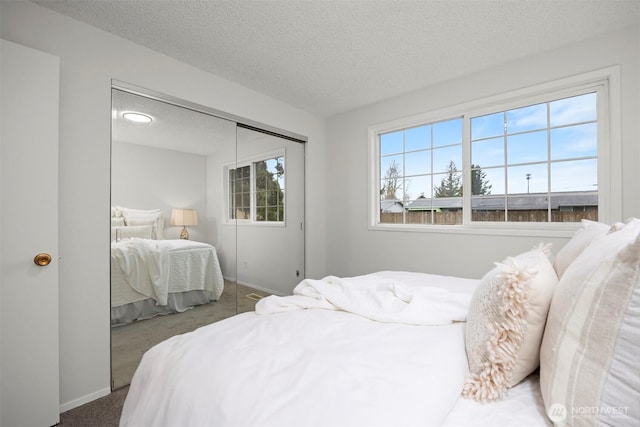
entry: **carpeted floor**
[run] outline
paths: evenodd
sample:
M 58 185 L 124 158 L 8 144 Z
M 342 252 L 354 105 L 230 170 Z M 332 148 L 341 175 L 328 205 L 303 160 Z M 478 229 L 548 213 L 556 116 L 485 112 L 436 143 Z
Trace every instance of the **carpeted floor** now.
M 79 407 L 60 414 L 60 422 L 57 426 L 68 427 L 118 427 L 122 409 L 128 390 L 128 386 L 114 391 L 111 394 Z
M 132 377 L 144 353 L 156 344 L 165 340 L 172 336 L 192 331 L 202 326 L 221 320 L 239 313 L 254 310 L 256 300 L 246 297 L 253 293 L 263 297 L 268 294 L 248 287 L 225 281 L 225 288 L 219 301 L 215 301 L 208 304 L 195 307 L 182 313 L 157 316 L 151 319 L 136 322 L 126 325 L 112 328 L 111 338 L 112 356 L 112 389 L 117 389 L 129 384 Z
M 113 392 L 109 395 L 61 414 L 59 426 L 66 427 L 107 427 L 118 426 L 123 405 L 129 388 L 128 385 L 144 352 L 156 344 L 174 335 L 191 331 L 199 327 L 240 313 L 254 310 L 256 300 L 269 294 L 244 286 L 225 282 L 225 289 L 219 301 L 200 306 L 177 315 L 159 316 L 112 329 L 112 362 Z

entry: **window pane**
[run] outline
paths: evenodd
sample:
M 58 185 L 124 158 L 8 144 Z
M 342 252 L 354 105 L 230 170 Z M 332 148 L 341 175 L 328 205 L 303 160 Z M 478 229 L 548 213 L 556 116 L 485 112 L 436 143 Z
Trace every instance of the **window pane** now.
M 540 193 L 548 193 L 548 182 L 547 163 L 542 164 L 516 166 L 508 167 L 508 182 L 508 191 L 510 195 L 515 194 Z
M 392 156 L 386 156 L 380 158 L 380 173 L 382 178 L 387 178 L 391 176 L 401 176 L 404 174 L 403 163 L 403 155 L 394 155 Z
M 433 181 L 434 179 L 434 198 L 458 197 L 462 196 L 462 172 L 450 172 L 445 174 L 434 174 Z
M 480 168 L 475 167 L 471 169 L 471 173 L 472 195 L 486 195 L 491 194 L 492 188 L 493 186 L 489 180 L 487 172 Z
M 401 153 L 403 149 L 403 131 L 399 131 L 380 135 L 380 155 L 386 155 L 390 154 Z
M 487 194 L 496 195 L 504 195 L 506 190 L 505 189 L 505 170 L 504 166 L 499 168 L 489 168 L 481 169 L 480 173 L 485 175 L 482 180 L 485 186 L 489 186 L 491 191 Z
M 584 160 L 560 162 L 555 162 L 551 164 L 551 192 L 574 192 L 597 191 L 598 187 L 597 172 L 597 159 L 590 159 Z
M 484 195 L 480 196 L 472 196 L 471 202 L 472 212 L 472 221 L 497 221 L 501 222 L 505 221 L 505 215 L 506 197 L 503 195 Z
M 283 217 L 278 213 L 280 207 L 283 207 L 284 193 L 284 155 L 255 162 L 254 167 L 256 176 L 255 179 L 255 192 L 254 201 L 256 208 L 256 212 L 255 221 L 282 221 Z
M 509 136 L 507 138 L 507 163 L 512 164 L 525 163 L 541 161 L 546 161 L 548 157 L 547 150 L 547 131 L 540 131 Z
M 542 129 L 546 129 L 547 125 L 547 104 L 545 103 L 520 108 L 512 110 L 506 112 L 507 128 L 507 133 L 510 134 L 527 131 Z
M 574 158 L 579 157 L 591 157 L 597 155 L 597 123 L 578 125 L 554 129 L 551 130 L 551 160 L 557 160 Z
M 588 94 L 572 97 L 550 102 L 550 122 L 551 126 L 557 126 L 597 120 L 597 93 L 590 93 Z
M 504 134 L 504 113 L 501 112 L 483 116 L 475 117 L 471 119 L 471 139 L 474 140 L 502 135 Z
M 413 128 L 405 130 L 405 151 L 410 151 L 427 149 L 431 147 L 430 140 L 430 126 L 421 126 L 419 127 Z
M 418 175 L 427 173 L 431 172 L 431 150 L 421 151 L 413 152 L 405 154 L 405 175 L 409 176 L 412 175 Z
M 478 165 L 482 167 L 504 165 L 505 161 L 504 154 L 504 137 L 499 137 L 497 138 L 489 139 L 478 141 L 474 141 L 471 146 L 472 165 Z
M 461 145 L 448 147 L 433 149 L 433 172 L 435 173 L 448 171 L 454 167 L 458 170 L 462 170 L 462 149 Z
M 431 175 L 423 175 L 421 176 L 414 176 L 407 179 L 407 191 L 409 199 L 417 199 L 421 197 L 430 198 L 432 189 L 432 180 Z
M 459 119 L 450 120 L 433 124 L 433 146 L 436 147 L 448 145 L 461 144 L 462 142 L 462 118 L 457 118 Z

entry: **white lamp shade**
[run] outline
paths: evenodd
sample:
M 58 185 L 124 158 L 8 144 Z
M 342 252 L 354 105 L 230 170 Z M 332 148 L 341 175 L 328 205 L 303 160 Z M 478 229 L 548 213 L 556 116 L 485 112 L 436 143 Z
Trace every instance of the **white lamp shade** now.
M 173 209 L 172 212 L 170 221 L 171 225 L 178 226 L 191 226 L 198 225 L 197 210 L 193 209 Z

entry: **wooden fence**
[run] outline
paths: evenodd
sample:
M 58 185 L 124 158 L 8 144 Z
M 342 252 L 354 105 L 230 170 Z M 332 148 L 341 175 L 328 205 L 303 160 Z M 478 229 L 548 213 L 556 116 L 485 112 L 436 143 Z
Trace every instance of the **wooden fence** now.
M 462 224 L 462 210 L 453 210 L 451 211 L 432 212 L 430 211 L 411 211 L 394 213 L 384 212 L 380 214 L 380 223 L 385 224 L 425 224 L 448 225 Z M 551 210 L 551 222 L 579 222 L 583 219 L 598 221 L 598 216 L 597 207 L 588 207 L 583 210 L 565 211 Z M 508 218 L 508 222 L 548 222 L 548 210 L 510 210 Z M 505 222 L 505 211 L 472 211 L 472 220 L 480 222 Z

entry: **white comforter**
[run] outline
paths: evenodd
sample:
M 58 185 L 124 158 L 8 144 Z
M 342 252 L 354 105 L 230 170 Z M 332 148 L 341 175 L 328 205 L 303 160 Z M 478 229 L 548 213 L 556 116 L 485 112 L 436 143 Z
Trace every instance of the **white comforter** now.
M 215 250 L 210 244 L 187 240 L 154 240 L 133 238 L 111 243 L 112 269 L 112 307 L 140 300 L 140 296 L 125 288 L 131 288 L 144 297 L 152 298 L 159 305 L 167 305 L 169 292 L 184 292 L 192 290 L 207 290 L 213 293 L 215 298 L 219 297 L 223 289 L 223 280 Z M 114 267 L 121 271 L 122 275 L 113 273 Z M 171 263 L 171 255 L 176 260 L 182 261 Z M 127 284 L 121 284 L 123 279 Z
M 159 305 L 167 305 L 169 269 L 169 246 L 163 243 L 167 241 L 142 239 L 138 238 L 131 238 L 117 242 L 113 242 L 111 246 L 112 258 L 116 260 L 124 274 L 128 284 L 138 292 L 157 301 Z
M 242 314 L 172 338 L 154 347 L 145 354 L 133 378 L 121 417 L 121 426 L 356 426 L 428 426 L 441 424 L 459 397 L 468 368 L 464 345 L 464 323 L 457 322 L 444 326 L 426 326 L 374 321 L 359 314 L 350 313 L 342 309 L 291 309 L 268 315 L 258 315 L 254 312 Z M 379 284 L 390 278 L 401 283 L 404 291 L 418 287 L 448 287 L 471 295 L 477 284 L 475 280 L 411 273 L 386 272 L 375 277 Z
M 326 277 L 320 280 L 304 279 L 293 291 L 293 295 L 285 297 L 271 296 L 258 301 L 255 311 L 259 314 L 268 314 L 286 311 L 312 308 L 347 311 L 380 322 L 420 325 L 446 325 L 458 321 L 465 321 L 471 298 L 471 293 L 446 286 L 424 286 L 406 283 L 398 278 L 385 277 L 385 272 L 350 278 Z

